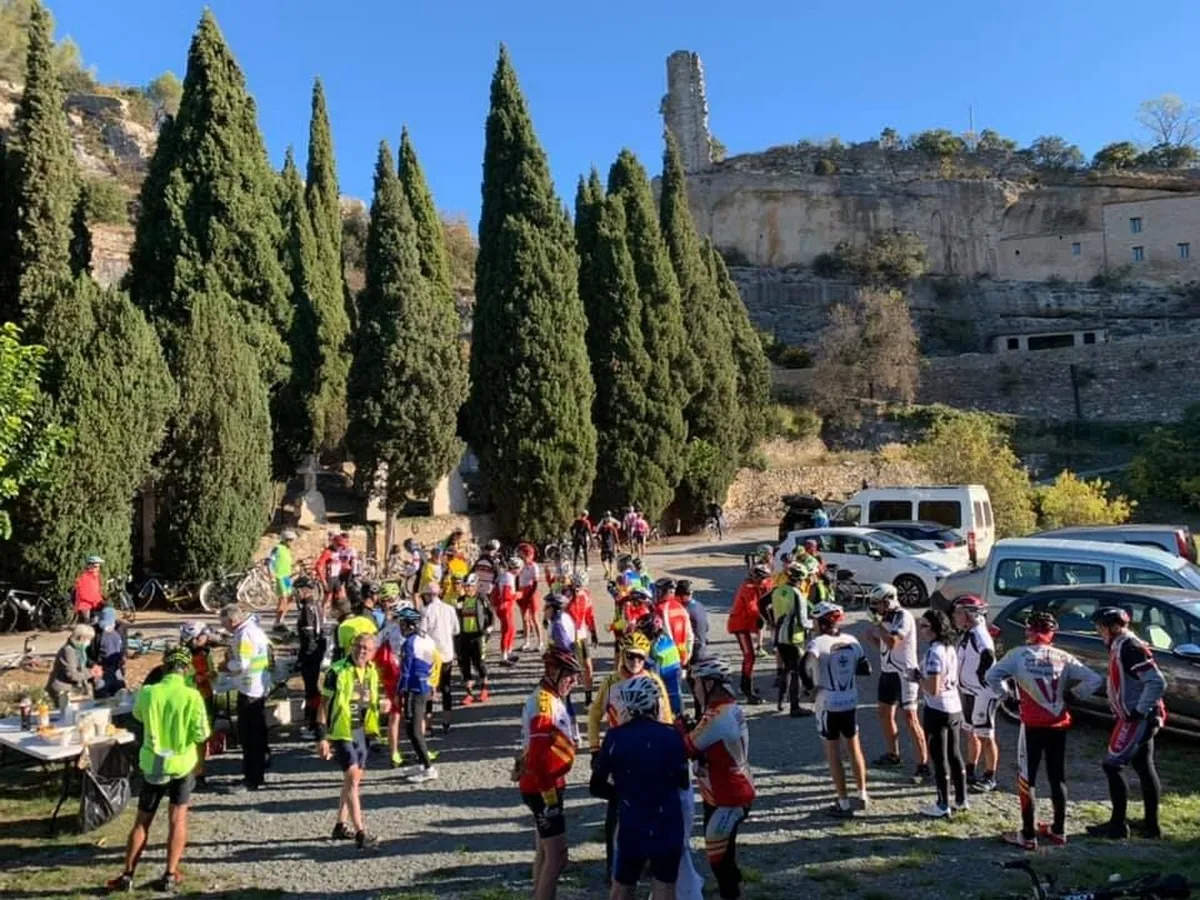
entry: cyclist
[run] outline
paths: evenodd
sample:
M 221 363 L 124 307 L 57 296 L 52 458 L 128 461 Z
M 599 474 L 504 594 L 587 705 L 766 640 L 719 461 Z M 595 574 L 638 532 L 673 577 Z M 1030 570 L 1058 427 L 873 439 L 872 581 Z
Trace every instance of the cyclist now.
M 828 811 L 837 817 L 851 817 L 856 810 L 865 810 L 869 802 L 866 783 L 866 767 L 858 734 L 856 711 L 858 702 L 857 676 L 870 675 L 871 669 L 863 648 L 853 636 L 841 632 L 840 625 L 844 619 L 844 610 L 839 605 L 825 601 L 812 610 L 817 634 L 808 641 L 799 673 L 807 691 L 816 691 L 814 709 L 837 798 Z M 855 799 L 849 799 L 841 754 L 843 741 L 849 754 L 858 793 Z
M 397 688 L 399 705 L 404 711 L 407 733 L 420 767 L 408 777 L 412 782 L 423 782 L 435 779 L 439 776 L 433 765 L 435 757 L 427 748 L 425 734 L 426 714 L 441 671 L 441 662 L 435 642 L 421 630 L 422 614 L 412 608 L 400 609 L 398 618 L 404 639 L 401 650 L 400 671 Z
M 454 607 L 442 600 L 435 584 L 426 585 L 423 595 L 425 603 L 422 615 L 421 631 L 432 639 L 436 647 L 440 661 L 440 666 L 436 681 L 440 689 L 443 718 L 443 733 L 448 733 L 451 727 L 452 705 L 452 672 L 458 635 L 460 631 L 459 617 Z
M 500 542 L 494 539 L 487 542 L 483 552 L 475 563 L 473 569 L 473 573 L 476 577 L 477 595 L 485 602 L 491 603 L 493 587 L 498 580 L 503 568 L 500 556 Z
M 524 564 L 520 557 L 513 556 L 507 562 L 504 570 L 499 575 L 492 593 L 492 605 L 499 623 L 501 664 L 507 666 L 514 664 L 513 649 L 515 638 L 514 609 L 518 601 L 517 576 Z
M 369 757 L 368 738 L 379 733 L 379 715 L 390 713 L 390 700 L 385 696 L 381 697 L 379 676 L 372 661 L 377 647 L 374 634 L 359 634 L 353 641 L 348 655 L 331 666 L 325 675 L 322 690 L 323 702 L 318 716 L 317 753 L 324 760 L 336 759 L 344 772 L 337 821 L 332 834 L 332 840 L 354 839 L 359 850 L 378 847 L 378 838 L 366 832 L 360 796 L 361 781 Z
M 626 679 L 617 687 L 626 719 L 620 726 L 609 730 L 597 755 L 593 759 L 589 790 L 594 796 L 616 801 L 618 812 L 612 878 L 615 884 L 610 897 L 633 900 L 640 874 L 649 866 L 653 880 L 653 897 L 674 897 L 685 838 L 680 792 L 689 788 L 687 756 L 680 733 L 660 720 L 660 695 L 656 685 L 647 678 Z
M 1088 833 L 1094 837 L 1121 839 L 1129 837 L 1129 826 L 1126 819 L 1128 789 L 1123 772 L 1124 766 L 1132 764 L 1141 786 L 1144 801 L 1143 838 L 1161 839 L 1158 813 L 1161 787 L 1154 759 L 1154 740 L 1159 729 L 1165 724 L 1166 710 L 1162 699 L 1166 689 L 1166 681 L 1155 661 L 1150 647 L 1129 629 L 1130 616 L 1123 608 L 1107 607 L 1097 610 L 1092 619 L 1098 633 L 1108 646 L 1110 659 L 1107 676 L 1107 692 L 1110 708 L 1116 718 L 1103 766 L 1109 785 L 1112 810 L 1110 821 L 1087 827 Z
M 422 564 L 417 576 L 416 594 L 419 598 L 424 592 L 427 585 L 432 584 L 440 586 L 445 573 L 445 567 L 443 563 L 443 551 L 441 547 L 435 545 L 428 551 L 428 557 Z
M 744 713 L 737 703 L 729 679 L 729 667 L 722 659 L 711 657 L 697 661 L 693 669 L 696 693 L 704 712 L 698 724 L 688 732 L 682 720 L 677 720 L 677 727 L 685 731 L 684 740 L 688 757 L 696 760 L 696 774 L 703 798 L 706 851 L 722 900 L 736 900 L 740 895 L 742 876 L 736 860 L 736 844 L 738 828 L 749 812 L 756 795 L 748 761 L 749 737 Z
M 929 609 L 919 619 L 919 633 L 928 643 L 921 669 L 917 676 L 925 699 L 923 727 L 933 763 L 937 802 L 920 810 L 923 815 L 934 818 L 947 818 L 955 812 L 967 809 L 965 774 L 959 744 L 959 733 L 962 728 L 962 703 L 958 688 L 959 665 L 955 645 L 956 636 L 948 617 L 941 610 Z M 953 799 L 949 796 L 952 785 L 954 793 Z
M 612 515 L 610 511 L 606 511 L 597 528 L 597 537 L 600 549 L 600 557 L 604 570 L 606 579 L 612 579 L 616 552 L 620 539 L 620 523 Z
M 896 710 L 899 706 L 917 754 L 916 779 L 930 778 L 927 743 L 918 716 L 918 684 L 911 680 L 911 674 L 918 669 L 917 628 L 913 615 L 901 606 L 895 586 L 880 582 L 868 594 L 868 605 L 872 613 L 872 622 L 865 634 L 866 642 L 880 651 L 880 674 L 877 686 L 877 708 L 887 750 L 872 764 L 883 767 L 901 766 Z
M 815 561 L 818 576 L 823 576 L 826 571 L 826 565 L 820 553 L 818 541 L 811 538 L 806 540 L 803 545 L 803 554 Z
M 522 714 L 522 751 L 516 762 L 513 774 L 523 800 L 533 814 L 537 838 L 533 878 L 533 900 L 553 900 L 557 893 L 558 880 L 568 860 L 568 848 L 563 804 L 566 778 L 575 760 L 575 744 L 572 738 L 572 726 L 563 700 L 570 692 L 581 670 L 573 655 L 552 648 L 543 657 L 543 678 L 525 702 Z
M 623 601 L 616 608 L 617 618 L 611 627 L 618 639 L 635 628 L 638 621 L 652 612 L 652 603 L 649 591 L 638 583 L 625 594 Z
M 105 561 L 100 556 L 90 555 L 86 559 L 84 568 L 77 577 L 72 590 L 74 608 L 81 622 L 91 624 L 98 612 L 105 604 L 101 568 Z
M 670 635 L 666 631 L 661 617 L 657 613 L 649 612 L 637 620 L 636 629 L 651 641 L 650 663 L 653 669 L 659 676 L 666 687 L 671 713 L 676 717 L 682 716 L 682 668 L 679 650 Z
M 650 531 L 650 527 L 643 514 L 638 513 L 633 525 L 632 536 L 632 548 L 634 553 L 638 556 L 644 555 L 646 550 L 646 542 Z
M 655 601 L 657 613 L 662 617 L 666 630 L 679 650 L 681 666 L 686 669 L 692 655 L 694 640 L 691 623 L 686 610 L 675 596 L 676 586 L 675 582 L 668 578 L 661 578 L 655 584 Z
M 270 643 L 253 615 L 248 615 L 238 604 L 229 604 L 220 613 L 222 627 L 232 634 L 224 668 L 237 677 L 238 703 L 237 710 L 238 738 L 242 750 L 244 785 L 246 790 L 257 791 L 265 784 L 265 767 L 270 754 L 268 733 L 265 716 L 265 702 L 269 687 L 269 663 Z
M 1037 850 L 1039 834 L 1055 846 L 1065 845 L 1066 788 L 1065 771 L 1066 735 L 1072 720 L 1066 704 L 1066 689 L 1073 682 L 1076 696 L 1086 697 L 1095 693 L 1104 685 L 1104 680 L 1069 653 L 1052 645 L 1058 627 L 1055 616 L 1036 608 L 1026 620 L 1026 644 L 1012 649 L 988 671 L 985 681 L 995 694 L 1004 696 L 1006 682 L 1014 683 L 1019 700 L 1020 728 L 1018 743 L 1018 789 L 1022 822 L 1021 830 L 1003 836 L 1006 841 L 1029 851 Z M 1053 806 L 1053 825 L 1035 827 L 1036 777 L 1043 758 L 1045 759 Z
M 343 575 L 343 551 L 348 545 L 348 535 L 339 534 L 334 536 L 318 557 L 315 564 L 316 575 L 324 590 L 326 615 L 330 610 L 331 606 L 345 599 L 347 582 Z
M 523 642 L 521 650 L 527 652 L 536 649 L 540 652 L 545 650 L 545 636 L 542 628 L 540 602 L 538 595 L 538 586 L 541 575 L 541 568 L 535 560 L 536 550 L 530 545 L 522 545 L 525 550 L 523 564 L 517 576 L 517 584 L 518 594 L 517 605 L 521 613 Z
M 564 591 L 564 595 L 567 599 L 567 612 L 576 626 L 576 640 L 574 652 L 583 669 L 582 675 L 585 691 L 585 704 L 590 707 L 592 700 L 594 680 L 594 669 L 591 651 L 598 647 L 598 631 L 596 623 L 593 602 L 585 586 L 585 580 L 582 574 L 574 573 L 571 577 L 571 582 Z
M 771 594 L 770 571 L 765 565 L 755 564 L 738 589 L 727 622 L 727 631 L 734 636 L 741 652 L 741 690 L 746 702 L 752 705 L 762 704 L 763 698 L 753 687 L 753 672 L 756 660 L 754 637 L 764 620 L 761 609 Z
M 572 564 L 574 568 L 578 568 L 580 555 L 582 555 L 585 570 L 589 568 L 588 554 L 590 541 L 595 532 L 595 528 L 588 514 L 588 510 L 584 509 L 570 526 L 570 534 L 572 546 Z
M 959 663 L 959 688 L 962 695 L 963 717 L 963 730 L 967 738 L 966 781 L 972 791 L 984 793 L 996 790 L 995 772 L 997 768 L 999 749 L 994 730 L 998 699 L 986 685 L 986 673 L 995 661 L 994 641 L 989 631 L 986 618 L 987 606 L 977 595 L 965 594 L 956 599 L 952 606 L 955 626 L 961 634 L 957 651 Z M 978 775 L 978 764 L 982 758 L 984 774 Z
M 377 636 L 377 647 L 374 664 L 379 676 L 381 694 L 389 698 L 397 698 L 403 647 L 406 637 L 400 621 L 400 614 L 403 609 L 412 608 L 410 604 L 400 602 L 394 599 L 389 609 L 390 617 Z M 392 702 L 388 717 L 388 734 L 391 768 L 398 769 L 404 766 L 403 754 L 400 748 L 400 726 L 404 711 L 398 702 Z
M 315 732 L 317 712 L 320 702 L 320 672 L 327 648 L 327 641 L 324 631 L 324 607 L 315 599 L 313 582 L 308 576 L 302 576 L 294 581 L 294 591 L 298 606 L 297 630 L 299 638 L 297 663 L 303 680 L 305 692 L 305 719 L 308 729 Z
M 623 542 L 631 554 L 634 546 L 634 534 L 637 521 L 639 517 L 637 512 L 634 506 L 630 505 L 626 509 L 622 522 L 622 530 Z
M 186 622 L 180 628 L 180 646 L 188 650 L 191 656 L 191 665 L 185 676 L 187 685 L 196 689 L 204 700 L 210 726 L 214 715 L 214 684 L 216 675 L 209 643 L 211 635 L 209 627 L 199 622 Z M 207 741 L 199 743 L 197 747 L 198 761 L 195 773 L 195 788 L 206 788 L 205 766 L 207 753 Z
M 486 661 L 486 643 L 491 633 L 493 618 L 491 606 L 478 592 L 478 578 L 473 572 L 464 580 L 463 587 L 464 593 L 460 601 L 458 612 L 459 620 L 459 635 L 460 665 L 465 686 L 464 707 L 476 703 L 474 692 L 474 672 L 478 671 L 481 682 L 480 702 L 486 703 L 490 699 Z
M 723 540 L 723 511 L 720 505 L 714 499 L 706 505 L 706 528 L 711 527 L 716 531 L 719 540 Z
M 297 538 L 297 533 L 292 528 L 284 528 L 280 534 L 279 542 L 271 550 L 267 560 L 268 569 L 271 575 L 276 597 L 276 605 L 274 631 L 286 631 L 284 619 L 290 607 L 293 593 L 293 558 L 291 545 Z
M 770 591 L 771 618 L 774 633 L 773 638 L 777 656 L 777 711 L 782 711 L 785 692 L 788 698 L 792 718 L 812 715 L 811 711 L 802 707 L 799 701 L 800 657 L 805 645 L 805 637 L 809 624 L 809 607 L 805 582 L 809 576 L 809 569 L 798 562 L 792 562 L 787 569 L 787 583 Z
M 187 838 L 187 821 L 197 762 L 197 747 L 209 738 L 210 730 L 204 699 L 197 690 L 186 685 L 185 675 L 191 663 L 191 653 L 184 646 L 167 651 L 164 661 L 164 675 L 159 683 L 142 687 L 136 698 L 133 715 L 144 726 L 139 762 L 145 781 L 139 797 L 137 816 L 127 842 L 122 875 L 105 883 L 109 893 L 133 891 L 136 868 L 148 842 L 149 831 L 164 795 L 169 799 L 166 867 L 163 876 L 149 885 L 157 892 L 175 895 L 180 891 L 182 879 L 179 869 Z
M 348 654 L 351 645 L 356 637 L 360 634 L 376 634 L 378 630 L 375 619 L 368 612 L 361 598 L 350 608 L 350 614 L 342 617 L 336 629 L 336 647 L 339 658 Z

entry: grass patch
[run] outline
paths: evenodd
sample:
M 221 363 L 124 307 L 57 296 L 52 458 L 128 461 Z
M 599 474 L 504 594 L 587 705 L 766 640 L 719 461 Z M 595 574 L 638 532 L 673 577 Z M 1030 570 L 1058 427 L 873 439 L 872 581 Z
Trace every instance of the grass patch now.
M 492 887 L 475 891 L 468 895 L 468 900 L 524 900 L 525 894 L 518 890 L 506 887 Z

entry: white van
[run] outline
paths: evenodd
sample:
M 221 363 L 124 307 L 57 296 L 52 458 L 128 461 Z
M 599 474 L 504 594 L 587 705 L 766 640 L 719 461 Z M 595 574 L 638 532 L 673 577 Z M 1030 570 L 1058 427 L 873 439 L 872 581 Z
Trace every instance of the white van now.
M 978 594 L 995 611 L 1035 588 L 1051 586 L 1112 584 L 1178 588 L 1193 591 L 1200 591 L 1200 568 L 1185 558 L 1156 549 L 1118 543 L 1036 538 L 1003 539 L 995 544 L 985 567 L 974 571 L 951 573 L 939 583 L 931 599 L 931 607 L 947 611 L 955 598 L 967 593 Z
M 888 487 L 867 488 L 855 494 L 831 516 L 831 526 L 868 526 L 876 522 L 905 521 L 922 521 L 935 522 L 957 530 L 966 537 L 971 566 L 977 566 L 987 559 L 995 540 L 994 518 L 988 491 L 981 485 L 948 485 L 942 486 Z

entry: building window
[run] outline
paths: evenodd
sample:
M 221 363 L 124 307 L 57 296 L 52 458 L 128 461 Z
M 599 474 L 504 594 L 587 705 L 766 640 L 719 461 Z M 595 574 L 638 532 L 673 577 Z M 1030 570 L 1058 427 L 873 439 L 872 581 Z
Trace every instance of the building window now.
M 1019 338 L 1011 337 L 1007 339 L 1007 350 L 1018 350 L 1020 342 Z
M 1028 350 L 1033 351 L 1066 348 L 1075 346 L 1075 334 L 1054 334 L 1052 335 L 1041 335 L 1029 337 L 1027 341 Z
M 1179 257 L 1182 261 L 1190 258 L 1190 243 L 1186 242 L 1182 242 L 1177 245 Z
M 1085 332 L 1083 335 L 1083 344 L 1087 345 L 1096 343 L 1096 334 L 1093 332 Z
M 1144 246 L 1134 246 L 1132 249 L 1132 261 L 1136 263 L 1144 261 Z
M 1071 246 L 1071 252 L 1073 256 L 1081 256 L 1081 242 L 1073 242 Z
M 1134 217 L 1130 218 L 1130 225 L 1131 233 L 1136 234 L 1141 233 L 1143 229 L 1143 221 L 1141 217 Z

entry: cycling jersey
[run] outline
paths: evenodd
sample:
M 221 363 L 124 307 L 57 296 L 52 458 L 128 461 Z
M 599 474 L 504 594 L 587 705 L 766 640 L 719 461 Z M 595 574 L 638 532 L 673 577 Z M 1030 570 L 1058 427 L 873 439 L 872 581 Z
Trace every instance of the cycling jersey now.
M 631 677 L 652 679 L 658 688 L 660 697 L 659 720 L 669 724 L 673 718 L 670 707 L 667 689 L 658 675 L 646 670 L 633 677 L 622 670 L 608 674 L 600 683 L 588 714 L 588 732 L 589 746 L 594 753 L 600 746 L 600 724 L 603 717 L 607 728 L 611 729 L 623 724 L 628 718 L 618 686 L 624 681 Z
M 1098 691 L 1104 684 L 1103 677 L 1089 669 L 1071 654 L 1049 644 L 1019 646 L 1010 651 L 987 672 L 986 679 L 989 688 L 998 695 L 1004 695 L 1004 681 L 1009 680 L 1015 683 L 1019 697 L 1021 722 L 1032 727 L 1064 729 L 1071 724 L 1071 716 L 1066 704 L 1066 690 L 1071 682 L 1079 682 L 1073 691 L 1077 696 L 1086 697 Z
M 104 605 L 105 601 L 99 568 L 88 568 L 82 571 L 76 580 L 73 590 L 75 610 L 81 614 L 85 619 Z
M 681 679 L 682 669 L 680 653 L 669 635 L 663 632 L 654 642 L 648 662 L 659 676 L 666 687 L 672 713 L 676 716 L 682 715 L 682 692 Z
M 566 775 L 572 767 L 575 757 L 575 745 L 573 737 L 573 724 L 563 700 L 543 684 L 539 684 L 529 696 L 524 704 L 521 721 L 523 754 L 519 786 L 521 794 L 541 794 L 564 787 Z
M 361 669 L 354 666 L 352 660 L 344 659 L 333 664 L 326 672 L 322 692 L 327 704 L 327 730 L 326 735 L 329 740 L 352 740 L 355 731 L 361 730 L 367 734 L 377 734 L 379 730 L 379 676 L 374 663 L 369 663 Z
M 573 542 L 577 544 L 582 544 L 586 543 L 594 528 L 590 519 L 586 517 L 580 517 L 573 522 L 570 528 L 570 534 Z
M 549 643 L 550 647 L 573 653 L 577 637 L 577 631 L 575 623 L 569 614 L 564 610 L 555 613 L 549 622 Z
M 727 631 L 731 634 L 754 632 L 759 628 L 761 616 L 759 604 L 761 598 L 770 593 L 769 579 L 747 579 L 738 589 L 727 622 Z
M 587 591 L 582 588 L 576 588 L 572 598 L 567 607 L 567 612 L 576 626 L 577 631 L 576 635 L 577 641 L 586 641 L 598 633 L 597 630 L 593 603 Z
M 263 697 L 268 692 L 270 648 L 270 644 L 265 634 L 258 625 L 255 617 L 251 616 L 238 625 L 232 636 L 226 665 L 229 672 L 238 676 L 237 691 L 253 700 Z
M 492 611 L 485 597 L 477 592 L 475 596 L 466 595 L 461 600 L 458 611 L 460 622 L 460 633 L 470 638 L 478 638 L 488 629 L 492 626 L 493 616 Z
M 477 580 L 477 594 L 486 600 L 490 598 L 493 587 L 498 577 L 499 565 L 498 560 L 492 556 L 486 554 L 476 561 L 473 571 Z
M 277 591 L 281 593 L 290 593 L 292 589 L 293 557 L 290 549 L 285 543 L 279 543 L 271 551 L 268 557 L 268 567 L 276 586 Z
M 883 617 L 882 626 L 887 632 L 898 637 L 899 641 L 895 646 L 889 649 L 885 642 L 880 644 L 880 665 L 882 673 L 895 673 L 900 675 L 902 682 L 918 665 L 918 651 L 915 619 L 907 609 L 897 608 Z
M 659 606 L 667 630 L 679 651 L 681 665 L 687 667 L 691 658 L 694 641 L 694 636 L 690 619 L 687 612 L 678 600 L 673 595 Z
M 770 595 L 770 600 L 774 622 L 774 640 L 777 645 L 803 645 L 809 616 L 807 596 L 805 592 L 797 587 L 786 584 L 774 589 Z
M 742 709 L 734 700 L 720 700 L 708 707 L 697 726 L 684 737 L 688 757 L 696 759 L 696 775 L 705 804 L 714 807 L 746 807 L 757 797 L 748 761 L 748 728 Z
M 400 674 L 396 690 L 400 693 L 405 693 L 426 695 L 432 694 L 442 662 L 434 641 L 428 636 L 419 632 L 408 635 L 402 644 L 400 662 Z
M 516 579 L 515 574 L 511 571 L 506 570 L 499 574 L 491 598 L 494 605 L 500 607 L 513 604 L 517 600 Z
M 1107 675 L 1107 692 L 1110 709 L 1122 722 L 1134 712 L 1139 713 L 1143 718 L 1156 720 L 1160 726 L 1165 722 L 1166 710 L 1162 699 L 1166 686 L 1166 682 L 1147 644 L 1132 632 L 1126 631 L 1113 639 L 1110 648 L 1110 658 Z
M 611 552 L 613 551 L 619 539 L 619 526 L 615 520 L 603 520 L 597 531 L 599 541 L 602 551 Z
M 867 674 L 862 671 L 865 660 L 865 653 L 859 642 L 851 634 L 821 634 L 808 642 L 805 652 L 806 658 L 806 680 L 816 687 L 815 711 L 819 714 L 823 712 L 841 712 L 855 710 L 858 704 L 857 674 Z
M 442 565 L 434 562 L 430 560 L 423 563 L 419 571 L 417 582 L 417 593 L 420 594 L 428 585 L 433 584 L 440 586 L 443 579 L 444 571 Z
M 517 578 L 517 587 L 522 590 L 536 589 L 537 584 L 541 575 L 541 568 L 537 563 L 530 561 L 525 564 L 519 572 Z
M 981 621 L 962 635 L 958 647 L 959 675 L 959 688 L 963 693 L 978 697 L 991 697 L 992 693 L 986 683 L 986 673 L 995 662 L 995 653 L 994 642 L 986 623 Z
M 940 641 L 934 641 L 926 650 L 921 673 L 923 678 L 941 675 L 940 690 L 933 694 L 926 693 L 925 702 L 927 707 L 951 715 L 962 714 L 962 702 L 958 690 L 958 674 L 959 666 L 955 648 Z
M 139 765 L 150 783 L 161 784 L 171 779 L 188 775 L 196 768 L 198 760 L 197 745 L 208 738 L 210 730 L 207 712 L 203 699 L 198 691 L 188 686 L 180 673 L 165 674 L 160 682 L 140 688 L 136 698 L 133 711 L 134 718 L 143 725 L 143 738 L 139 756 Z

